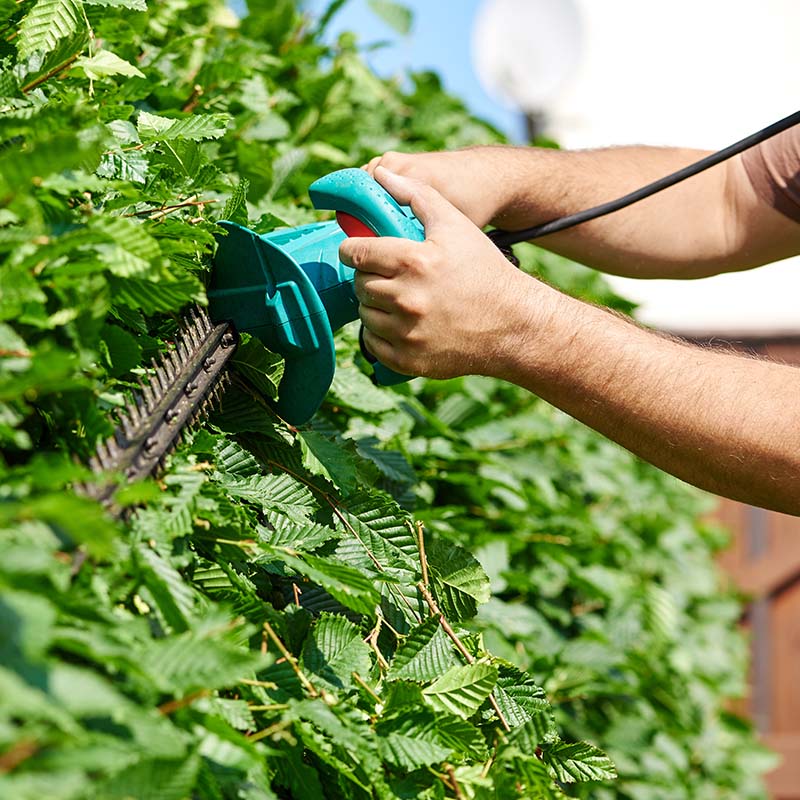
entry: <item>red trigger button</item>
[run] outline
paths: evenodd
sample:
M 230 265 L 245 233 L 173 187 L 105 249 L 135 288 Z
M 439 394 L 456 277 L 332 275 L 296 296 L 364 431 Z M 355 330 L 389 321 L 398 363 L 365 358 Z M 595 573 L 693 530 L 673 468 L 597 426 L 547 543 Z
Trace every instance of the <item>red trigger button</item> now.
M 336 211 L 336 219 L 338 224 L 348 237 L 376 237 L 377 235 L 373 230 L 364 223 L 355 217 L 342 211 Z

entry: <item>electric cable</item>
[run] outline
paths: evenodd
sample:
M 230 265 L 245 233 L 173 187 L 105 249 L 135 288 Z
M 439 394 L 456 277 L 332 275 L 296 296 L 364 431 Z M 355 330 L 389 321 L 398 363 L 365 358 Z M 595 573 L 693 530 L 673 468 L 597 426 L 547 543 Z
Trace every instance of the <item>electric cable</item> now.
M 615 212 L 678 183 L 726 160 L 800 123 L 800 110 L 729 146 L 675 172 L 614 200 L 519 231 L 492 230 L 487 234 L 497 247 L 506 252 L 511 245 L 561 231 L 578 225 L 584 222 Z

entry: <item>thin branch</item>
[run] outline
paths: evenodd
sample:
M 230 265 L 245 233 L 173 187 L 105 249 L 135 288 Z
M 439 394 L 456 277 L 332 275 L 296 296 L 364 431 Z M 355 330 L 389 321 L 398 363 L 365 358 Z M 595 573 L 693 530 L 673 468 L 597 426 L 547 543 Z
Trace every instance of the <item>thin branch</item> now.
M 416 535 L 419 552 L 422 578 L 422 583 L 427 587 L 429 583 L 428 576 L 428 566 L 424 540 L 424 524 L 420 521 L 416 521 Z
M 39 750 L 40 746 L 37 742 L 31 739 L 22 739 L 14 744 L 11 748 L 4 753 L 0 755 L 0 774 L 11 772 L 14 769 L 20 764 L 34 755 Z
M 25 94 L 66 69 L 80 56 L 80 51 L 71 56 L 65 61 L 53 68 L 43 75 L 20 87 L 20 91 Z
M 206 205 L 216 203 L 216 199 L 199 200 L 195 199 L 191 199 L 180 203 L 167 206 L 163 206 L 157 209 L 146 209 L 141 211 L 123 215 L 126 217 L 147 217 L 151 219 L 160 219 L 173 211 L 188 207 L 198 207 L 202 208 Z
M 438 617 L 441 626 L 445 632 L 455 645 L 468 664 L 473 664 L 476 660 L 466 648 L 445 617 L 443 613 L 439 608 L 436 602 L 427 586 L 420 582 L 418 588 L 434 616 Z
M 475 664 L 475 658 L 471 655 L 452 628 L 427 587 L 420 582 L 418 587 L 430 609 L 434 616 L 438 617 L 441 626 L 450 639 L 451 639 L 468 664 Z M 505 731 L 510 731 L 511 727 L 507 721 L 498 704 L 493 691 L 489 696 L 489 700 L 491 705 Z
M 281 703 L 272 704 L 258 705 L 255 704 L 251 705 L 248 704 L 248 710 L 253 711 L 282 711 L 286 710 L 290 708 L 289 704 Z
M 242 679 L 238 682 L 246 685 L 259 687 L 274 690 L 278 689 L 277 683 L 266 681 L 262 681 L 250 679 Z
M 378 703 L 382 703 L 383 702 L 379 695 L 377 695 L 373 689 L 364 681 L 356 671 L 352 672 L 352 676 L 357 683 Z
M 319 696 L 319 692 L 310 681 L 300 668 L 295 658 L 282 642 L 268 622 L 264 621 L 263 626 L 269 636 L 283 656 L 290 665 L 303 686 L 310 695 L 315 698 Z
M 248 741 L 257 741 L 272 735 L 291 726 L 294 722 L 290 719 L 285 719 L 274 724 L 258 732 L 247 736 Z
M 210 689 L 203 689 L 192 693 L 180 699 L 170 701 L 158 706 L 158 710 L 165 716 L 169 715 L 180 709 L 190 705 L 200 698 L 207 697 L 210 693 Z
M 455 797 L 459 800 L 464 800 L 464 795 L 456 778 L 454 769 L 452 765 L 445 763 L 444 766 L 450 779 L 451 784 L 454 792 Z

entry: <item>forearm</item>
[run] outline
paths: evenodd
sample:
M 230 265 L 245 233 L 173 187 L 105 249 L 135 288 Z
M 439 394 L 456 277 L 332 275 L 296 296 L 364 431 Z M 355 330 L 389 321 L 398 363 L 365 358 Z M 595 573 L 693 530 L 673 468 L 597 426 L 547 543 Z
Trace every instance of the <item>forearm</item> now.
M 493 374 L 523 386 L 657 466 L 701 488 L 759 506 L 800 516 L 800 369 L 699 348 L 669 340 L 601 310 L 537 285 L 529 304 L 521 304 L 515 322 L 529 332 L 514 346 L 502 347 L 503 357 L 496 359 Z
M 625 209 L 536 241 L 541 246 L 609 273 L 641 278 L 668 277 L 700 277 L 731 269 L 732 256 L 725 188 L 727 169 L 721 165 Z M 484 148 L 481 155 L 492 163 L 504 190 L 492 223 L 507 230 L 519 230 L 614 199 L 703 158 L 705 151 L 676 148 L 631 146 L 592 150 L 564 151 L 535 148 Z

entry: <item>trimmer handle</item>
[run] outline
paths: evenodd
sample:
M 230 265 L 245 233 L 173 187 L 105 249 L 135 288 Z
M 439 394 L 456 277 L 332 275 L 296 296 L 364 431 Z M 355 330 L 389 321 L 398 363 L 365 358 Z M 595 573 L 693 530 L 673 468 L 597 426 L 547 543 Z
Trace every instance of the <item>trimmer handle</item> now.
M 402 206 L 378 183 L 363 170 L 353 168 L 333 172 L 315 181 L 309 188 L 309 195 L 315 208 L 335 211 L 337 221 L 347 236 L 391 236 L 417 241 L 425 241 L 424 228 L 408 206 Z M 395 372 L 377 361 L 363 344 L 363 327 L 359 339 L 363 355 L 372 364 L 376 382 L 382 385 L 391 385 L 407 381 L 412 377 Z

